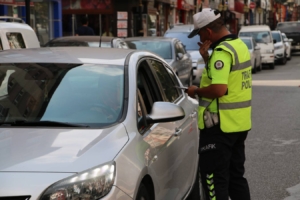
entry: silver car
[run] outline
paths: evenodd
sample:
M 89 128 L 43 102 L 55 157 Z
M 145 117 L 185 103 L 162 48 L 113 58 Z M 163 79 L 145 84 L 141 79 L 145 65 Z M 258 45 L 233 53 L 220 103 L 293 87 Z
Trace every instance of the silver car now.
M 153 37 L 132 37 L 124 39 L 125 41 L 129 47 L 129 48 L 134 49 L 151 51 L 151 52 L 155 53 L 161 57 L 170 65 L 181 81 L 183 85 L 188 86 L 192 85 L 193 73 L 192 64 L 192 60 L 190 55 L 185 49 L 181 41 L 175 38 Z
M 253 37 L 240 37 L 240 38 L 247 46 L 248 47 L 251 58 L 252 69 L 252 73 L 256 73 L 257 71 L 261 71 L 262 69 L 262 58 L 260 50 L 260 48 L 255 41 Z
M 39 200 L 78 199 L 129 200 L 136 199 L 179 200 L 184 199 L 193 191 L 200 191 L 199 187 L 192 190 L 194 184 L 199 183 L 198 174 L 198 146 L 199 136 L 197 124 L 197 101 L 189 97 L 179 88 L 182 84 L 167 63 L 161 58 L 150 52 L 112 48 L 108 49 L 84 47 L 57 47 L 48 48 L 9 50 L 0 54 L 1 73 L 0 100 L 1 115 L 0 176 L 0 199 L 28 199 Z
M 172 27 L 165 32 L 164 37 L 168 37 L 175 38 L 179 39 L 184 45 L 186 50 L 190 54 L 192 59 L 193 75 L 193 84 L 196 85 L 200 85 L 201 77 L 202 77 L 202 73 L 205 67 L 205 63 L 202 57 L 199 52 L 199 47 L 198 42 L 200 41 L 200 37 L 196 36 L 192 38 L 188 38 L 188 36 L 193 29 L 194 29 L 194 25 L 192 24 L 187 24 L 185 25 L 176 25 Z M 211 54 L 213 50 L 209 49 L 209 54 Z
M 124 43 L 123 38 L 114 37 L 106 36 L 66 36 L 62 37 L 59 37 L 51 40 L 43 46 L 46 47 L 53 47 L 72 46 L 87 46 L 92 47 L 111 48 L 122 48 L 127 49 L 129 48 L 125 42 Z

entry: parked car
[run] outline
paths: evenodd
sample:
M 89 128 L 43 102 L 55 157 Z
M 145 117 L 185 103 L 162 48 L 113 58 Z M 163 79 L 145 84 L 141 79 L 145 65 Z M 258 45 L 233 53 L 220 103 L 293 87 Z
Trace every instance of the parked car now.
M 172 27 L 165 32 L 164 37 L 168 37 L 175 38 L 179 39 L 183 44 L 188 53 L 190 54 L 192 59 L 193 75 L 193 84 L 196 85 L 200 85 L 201 77 L 202 77 L 202 73 L 205 67 L 205 63 L 202 57 L 199 52 L 199 48 L 198 42 L 200 42 L 200 37 L 198 37 L 188 38 L 188 36 L 193 29 L 194 29 L 194 25 L 193 24 L 189 24 L 183 25 L 179 24 Z M 211 54 L 213 50 L 209 49 L 209 54 Z
M 71 46 L 86 46 L 93 47 L 112 48 L 122 48 L 127 49 L 129 48 L 122 38 L 106 36 L 63 36 L 65 37 L 61 37 L 53 39 L 44 45 L 44 47 L 52 47 Z
M 275 31 L 272 31 L 272 36 L 275 41 L 274 48 L 275 46 L 275 52 L 274 50 L 275 58 L 275 62 L 278 62 L 284 65 L 286 64 L 287 60 L 286 50 L 286 46 L 283 40 L 281 32 L 277 30 L 273 30 Z
M 284 32 L 288 38 L 293 39 L 292 46 L 292 52 L 296 52 L 300 51 L 300 21 L 288 21 L 284 22 L 278 22 L 276 28 L 276 30 L 280 30 L 283 34 Z
M 242 26 L 238 36 L 241 37 L 253 37 L 260 48 L 261 53 L 262 57 L 262 62 L 264 65 L 268 65 L 271 69 L 275 69 L 274 61 L 275 63 L 274 48 L 274 43 L 270 27 L 266 25 L 251 25 L 249 26 Z
M 183 85 L 187 86 L 192 85 L 193 73 L 192 64 L 192 60 L 190 55 L 185 49 L 181 41 L 175 38 L 157 37 L 132 37 L 124 39 L 128 46 L 132 49 L 145 50 L 150 51 L 155 53 L 167 61 L 177 75 L 180 79 Z
M 40 43 L 35 32 L 34 31 L 30 26 L 24 23 L 18 21 L 19 18 L 8 17 L 0 17 L 0 50 L 14 49 L 31 48 L 38 48 L 40 47 Z
M 197 162 L 199 158 L 198 151 L 199 135 L 197 123 L 197 101 L 187 96 L 178 86 L 183 87 L 178 78 L 166 61 L 151 52 L 112 48 L 108 49 L 84 47 L 53 47 L 49 48 L 10 50 L 1 52 L 0 57 L 1 88 L 0 105 L 1 109 L 0 154 L 1 160 L 0 167 L 0 196 L 6 199 L 37 199 L 41 200 L 52 199 L 91 199 L 114 200 L 172 199 L 177 200 L 186 198 L 195 184 L 199 183 Z M 194 187 L 194 191 L 200 190 L 200 187 Z
M 240 38 L 247 46 L 249 50 L 250 55 L 251 55 L 252 73 L 257 73 L 255 72 L 260 71 L 262 70 L 262 66 L 261 57 L 260 48 L 256 43 L 253 37 L 240 37 Z
M 286 47 L 286 51 L 287 59 L 290 60 L 292 56 L 291 54 L 292 50 L 292 45 L 293 39 L 291 39 L 287 38 L 286 34 L 285 33 L 281 33 L 282 35 L 282 37 Z

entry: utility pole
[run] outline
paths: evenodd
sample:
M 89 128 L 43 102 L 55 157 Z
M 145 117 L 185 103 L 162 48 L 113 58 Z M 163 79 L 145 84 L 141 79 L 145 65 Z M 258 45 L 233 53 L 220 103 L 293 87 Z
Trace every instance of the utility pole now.
M 30 24 L 30 0 L 25 0 L 25 4 L 26 16 L 26 22 L 29 26 Z

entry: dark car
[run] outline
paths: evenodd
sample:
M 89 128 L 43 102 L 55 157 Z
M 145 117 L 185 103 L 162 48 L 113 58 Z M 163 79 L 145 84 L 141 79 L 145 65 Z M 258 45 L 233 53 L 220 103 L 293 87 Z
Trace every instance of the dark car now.
M 129 49 L 129 48 L 122 38 L 115 37 L 101 36 L 67 36 L 63 37 L 55 38 L 44 45 L 44 47 L 53 47 L 72 46 L 84 46 L 95 47 L 114 48 L 120 48 Z
M 291 43 L 292 46 L 291 47 L 293 52 L 300 51 L 300 22 L 298 21 L 290 21 L 288 22 L 279 22 L 277 25 L 276 30 L 280 30 L 283 34 L 284 32 L 288 38 L 293 39 L 293 40 Z

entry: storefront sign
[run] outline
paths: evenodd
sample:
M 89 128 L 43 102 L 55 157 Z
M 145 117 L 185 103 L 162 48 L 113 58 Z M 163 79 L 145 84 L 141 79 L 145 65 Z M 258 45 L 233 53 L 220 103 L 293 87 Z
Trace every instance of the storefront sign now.
M 127 37 L 127 29 L 118 29 L 117 32 L 117 37 Z
M 250 2 L 249 7 L 250 9 L 254 9 L 256 6 L 255 2 Z
M 128 13 L 126 12 L 117 12 L 117 19 L 126 20 L 128 19 Z
M 118 20 L 117 23 L 117 28 L 119 29 L 123 29 L 123 28 L 127 29 L 127 20 Z
M 16 0 L 0 0 L 0 4 L 5 5 L 10 5 L 21 6 L 25 6 L 25 1 L 23 0 L 24 1 Z M 30 6 L 34 6 L 34 3 L 32 2 L 30 2 Z
M 112 0 L 62 0 L 62 5 L 63 9 L 67 9 L 76 10 L 80 9 L 95 10 L 112 10 Z

